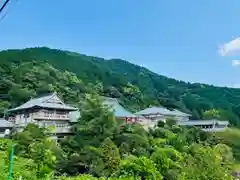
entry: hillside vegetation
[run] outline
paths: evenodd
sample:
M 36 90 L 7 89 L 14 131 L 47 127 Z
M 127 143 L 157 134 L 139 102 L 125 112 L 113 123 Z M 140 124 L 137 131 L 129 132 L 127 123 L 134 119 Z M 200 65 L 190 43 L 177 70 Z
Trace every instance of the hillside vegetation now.
M 13 175 L 16 180 L 21 176 L 25 180 L 114 180 L 234 180 L 235 178 L 231 175 L 239 165 L 239 130 L 229 130 L 221 133 L 219 136 L 208 132 L 204 132 L 199 129 L 193 127 L 187 128 L 178 126 L 172 121 L 162 122 L 154 129 L 147 131 L 138 123 L 126 124 L 119 124 L 112 111 L 106 106 L 102 106 L 102 99 L 97 95 L 87 95 L 84 100 L 81 106 L 81 118 L 73 125 L 72 134 L 62 139 L 58 145 L 49 138 L 51 134 L 50 130 L 40 128 L 36 125 L 30 124 L 21 132 L 13 132 L 10 139 L 0 139 L 0 177 L 6 179 L 9 167 L 9 157 L 12 141 L 15 145 L 15 156 L 13 164 Z
M 105 60 L 101 58 L 83 55 L 77 53 L 66 51 L 51 49 L 44 47 L 42 48 L 31 48 L 20 50 L 9 50 L 0 52 L 0 94 L 1 98 L 0 105 L 1 116 L 6 108 L 13 107 L 27 100 L 30 96 L 34 96 L 53 91 L 57 91 L 64 99 L 67 103 L 77 103 L 81 98 L 83 93 L 94 91 L 101 95 L 115 97 L 119 98 L 124 106 L 133 111 L 136 111 L 151 105 L 161 105 L 170 108 L 177 108 L 185 112 L 193 113 L 193 119 L 197 119 L 216 118 L 222 120 L 230 120 L 231 124 L 236 125 L 240 124 L 240 89 L 236 89 L 224 87 L 216 87 L 211 85 L 201 84 L 192 84 L 165 77 L 152 72 L 145 68 L 135 65 L 123 60 L 115 59 Z

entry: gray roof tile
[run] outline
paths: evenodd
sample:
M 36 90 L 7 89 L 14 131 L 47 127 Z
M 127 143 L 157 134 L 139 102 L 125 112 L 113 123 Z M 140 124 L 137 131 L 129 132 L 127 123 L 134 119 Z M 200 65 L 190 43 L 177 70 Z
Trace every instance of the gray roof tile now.
M 0 118 L 0 127 L 4 127 L 7 128 L 10 127 L 8 128 L 13 127 L 13 124 L 10 122 L 4 119 Z
M 149 107 L 151 108 L 147 108 L 141 111 L 134 113 L 138 115 L 159 114 L 173 116 L 189 116 L 191 115 L 187 114 L 175 109 L 175 110 L 172 111 L 167 109 L 168 108 L 160 107 Z
M 187 117 L 191 116 L 191 115 L 180 111 L 176 109 L 175 109 L 171 112 L 175 113 L 176 116 L 182 116 Z
M 127 110 L 122 106 L 119 103 L 117 99 L 113 98 L 108 98 L 104 97 L 104 100 L 103 105 L 107 105 L 111 107 L 114 112 L 115 116 L 118 117 L 136 117 L 136 115 Z
M 35 98 L 34 98 L 23 104 L 18 107 L 8 110 L 11 111 L 15 111 L 19 110 L 32 108 L 35 107 L 50 108 L 59 109 L 72 110 L 76 110 L 78 109 L 64 104 L 57 96 L 56 93 L 52 93 L 52 94 L 46 96 Z M 49 100 L 53 100 L 61 102 L 62 103 L 49 102 Z

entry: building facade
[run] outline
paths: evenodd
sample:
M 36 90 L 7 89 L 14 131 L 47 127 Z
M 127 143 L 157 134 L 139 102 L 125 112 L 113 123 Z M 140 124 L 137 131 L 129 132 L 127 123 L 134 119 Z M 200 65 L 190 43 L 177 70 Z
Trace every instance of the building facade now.
M 210 120 L 198 120 L 184 121 L 180 121 L 176 123 L 180 126 L 192 126 L 197 127 L 203 130 L 203 131 L 210 132 L 218 132 L 223 131 L 228 127 L 229 123 L 228 121 L 221 121 L 214 119 Z
M 14 124 L 14 126 L 20 130 L 20 131 L 30 123 L 36 124 L 40 127 L 50 128 L 51 127 L 53 139 L 57 139 L 59 137 L 64 136 L 70 133 L 71 124 L 70 123 L 71 118 L 70 116 L 70 112 L 75 111 L 79 110 L 78 109 L 67 105 L 62 101 L 60 99 L 57 95 L 56 93 L 52 93 L 52 94 L 32 99 L 20 106 L 13 109 L 8 110 L 8 121 Z
M 178 126 L 193 126 L 198 127 L 204 131 L 212 132 L 223 131 L 228 127 L 229 123 L 228 121 L 219 121 L 214 119 L 212 120 L 189 120 L 189 119 L 191 115 L 180 111 L 175 109 L 173 110 L 169 110 L 163 107 L 153 107 L 142 110 L 136 113 L 139 117 L 139 123 L 140 123 L 144 126 L 149 128 L 153 128 L 157 125 L 158 121 L 162 121 L 165 122 L 169 118 L 175 119 Z
M 149 124 L 150 127 L 154 127 L 157 123 L 159 121 L 167 122 L 165 121 L 170 118 L 173 119 L 174 119 L 177 121 L 188 121 L 191 115 L 189 114 L 184 113 L 175 109 L 173 110 L 168 110 L 167 108 L 161 107 L 151 107 L 146 109 L 145 109 L 141 111 L 134 113 L 137 115 L 142 118 L 139 119 L 142 121 L 148 121 L 145 123 Z

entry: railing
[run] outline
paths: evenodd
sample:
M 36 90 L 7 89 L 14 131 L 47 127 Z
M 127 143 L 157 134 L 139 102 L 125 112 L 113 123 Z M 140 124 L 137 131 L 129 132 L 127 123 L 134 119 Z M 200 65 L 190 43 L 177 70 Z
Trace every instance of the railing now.
M 56 127 L 54 133 L 70 133 L 71 131 L 71 127 L 70 126 L 66 126 L 64 127 Z
M 61 114 L 63 115 L 55 113 L 49 114 L 47 114 L 43 112 L 36 112 L 38 113 L 34 113 L 34 118 L 37 119 L 61 119 L 66 120 L 70 119 L 70 118 L 69 114 Z
M 72 127 L 67 124 L 49 124 L 45 123 L 47 124 L 41 124 L 40 127 L 50 128 L 49 129 L 51 133 L 70 133 L 71 129 L 71 128 Z

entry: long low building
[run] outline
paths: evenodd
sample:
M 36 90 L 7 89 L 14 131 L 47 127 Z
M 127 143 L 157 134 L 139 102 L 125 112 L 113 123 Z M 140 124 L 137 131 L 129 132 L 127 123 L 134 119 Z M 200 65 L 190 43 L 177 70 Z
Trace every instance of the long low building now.
M 222 131 L 226 129 L 227 126 L 228 128 L 229 122 L 227 121 L 221 121 L 213 119 L 211 120 L 189 120 L 191 116 L 191 114 L 185 113 L 180 111 L 176 109 L 172 110 L 162 107 L 150 107 L 136 113 L 134 114 L 138 115 L 138 122 L 144 126 L 145 127 L 150 128 L 154 128 L 157 124 L 158 121 L 162 121 L 165 122 L 169 118 L 175 119 L 178 125 L 181 126 L 193 126 L 201 128 L 204 131 L 212 131 L 210 132 Z
M 138 117 L 138 122 L 143 125 L 146 129 L 149 128 L 153 128 L 157 125 L 158 121 L 160 121 L 167 122 L 165 121 L 169 118 L 174 119 L 177 121 L 188 121 L 191 115 L 180 111 L 176 109 L 172 110 L 170 110 L 164 107 L 150 107 L 135 113 Z
M 193 126 L 201 128 L 203 131 L 214 132 L 224 131 L 227 127 L 228 127 L 229 123 L 228 121 L 221 121 L 214 119 L 210 120 L 199 120 L 183 121 L 179 121 L 176 123 L 180 126 Z

